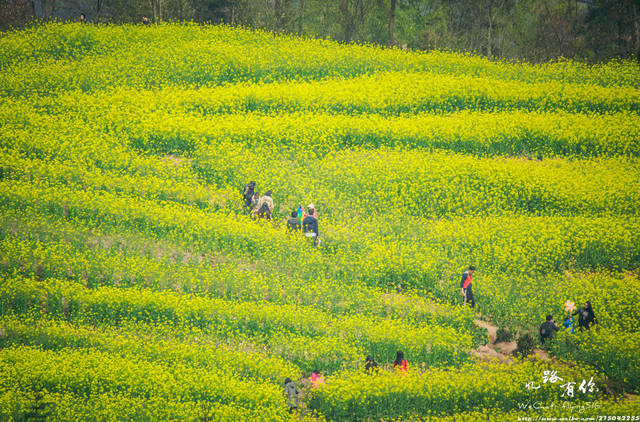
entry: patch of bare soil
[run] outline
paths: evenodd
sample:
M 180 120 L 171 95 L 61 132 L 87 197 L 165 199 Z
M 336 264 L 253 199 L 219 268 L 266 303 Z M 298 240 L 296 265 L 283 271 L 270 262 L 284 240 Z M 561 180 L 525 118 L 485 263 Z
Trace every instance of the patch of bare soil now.
M 511 362 L 517 348 L 517 343 L 513 341 L 511 342 L 497 342 L 497 333 L 498 327 L 486 321 L 477 319 L 473 321 L 475 325 L 481 328 L 487 329 L 489 337 L 489 343 L 483 346 L 479 346 L 472 354 L 476 355 L 480 360 L 489 361 L 497 359 L 502 362 L 506 363 Z M 546 361 L 551 359 L 546 351 L 539 349 L 534 349 L 533 355 L 537 360 Z
M 179 156 L 175 156 L 171 154 L 164 156 L 164 159 L 169 162 L 175 165 L 176 166 L 181 166 L 185 164 L 187 164 L 191 161 L 188 158 Z

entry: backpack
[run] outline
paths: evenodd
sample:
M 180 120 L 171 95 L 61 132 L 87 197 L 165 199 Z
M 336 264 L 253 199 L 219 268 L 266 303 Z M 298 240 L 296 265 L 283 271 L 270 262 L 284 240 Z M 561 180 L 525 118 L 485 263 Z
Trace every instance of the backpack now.
M 245 200 L 248 200 L 253 197 L 254 193 L 254 186 L 256 185 L 252 185 L 251 183 L 246 185 L 245 186 L 243 192 L 244 195 L 243 196 Z
M 261 217 L 265 216 L 265 215 L 269 216 L 270 214 L 269 205 L 268 207 L 267 203 L 263 203 L 261 207 L 256 211 L 256 214 Z

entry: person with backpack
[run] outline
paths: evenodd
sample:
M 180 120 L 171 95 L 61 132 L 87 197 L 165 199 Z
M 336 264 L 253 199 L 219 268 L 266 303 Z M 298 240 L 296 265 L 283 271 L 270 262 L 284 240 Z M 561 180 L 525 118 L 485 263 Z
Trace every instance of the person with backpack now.
M 395 361 L 394 359 L 393 365 L 393 369 L 397 371 L 404 372 L 408 371 L 408 364 L 406 360 L 402 351 L 397 351 Z
M 299 391 L 295 385 L 290 378 L 286 378 L 284 382 L 284 390 L 289 408 L 289 413 L 298 408 L 297 404 L 298 394 L 299 396 Z
M 365 360 L 365 373 L 370 374 L 378 371 L 378 365 L 375 361 L 372 356 L 367 356 Z
M 254 210 L 258 203 L 261 196 L 259 191 L 255 191 L 250 203 L 250 209 L 253 210 Z
M 299 232 L 301 229 L 301 223 L 299 219 L 298 220 L 298 215 L 297 210 L 294 209 L 291 213 L 290 217 L 287 220 L 287 230 L 290 232 L 294 232 L 292 233 Z
M 243 193 L 244 206 L 249 209 L 251 209 L 252 204 L 253 200 L 255 187 L 256 183 L 254 181 L 250 181 L 249 183 L 244 186 Z
M 547 340 L 551 340 L 555 332 L 560 331 L 556 324 L 554 319 L 553 319 L 552 315 L 547 315 L 545 322 L 541 324 L 539 331 L 540 336 L 542 345 Z
M 597 319 L 596 318 L 592 307 L 590 301 L 586 301 L 585 304 L 571 315 L 578 315 L 578 323 L 580 331 L 584 329 L 589 330 L 591 325 L 597 323 Z
M 313 215 L 309 214 L 305 216 L 302 222 L 302 226 L 303 232 L 306 237 L 313 238 L 313 243 L 316 247 L 319 243 L 318 235 L 319 236 L 318 224 L 318 220 Z
M 469 266 L 468 270 L 463 273 L 462 278 L 460 285 L 461 289 L 461 293 L 463 297 L 463 304 L 469 303 L 472 308 L 476 307 L 475 306 L 475 302 L 473 293 L 472 288 L 472 276 L 475 271 L 475 266 Z
M 255 216 L 259 218 L 266 218 L 267 220 L 271 220 L 272 214 L 274 208 L 274 204 L 272 196 L 272 192 L 273 191 L 269 190 L 261 197 L 255 207 L 254 212 Z

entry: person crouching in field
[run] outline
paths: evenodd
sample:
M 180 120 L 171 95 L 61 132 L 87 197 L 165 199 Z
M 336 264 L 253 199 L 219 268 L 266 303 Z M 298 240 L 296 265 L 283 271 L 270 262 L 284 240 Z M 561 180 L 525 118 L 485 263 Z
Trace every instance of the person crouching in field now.
M 462 274 L 462 279 L 460 285 L 461 289 L 461 293 L 463 297 L 463 304 L 470 303 L 471 307 L 475 307 L 475 302 L 473 293 L 472 288 L 472 276 L 475 271 L 475 266 L 469 266 L 468 270 Z
M 325 384 L 325 380 L 323 375 L 317 369 L 312 372 L 311 377 L 311 388 L 314 389 L 318 388 L 320 385 Z
M 575 334 L 575 331 L 573 321 L 574 323 L 572 315 L 567 315 L 564 320 L 563 323 L 564 328 L 566 329 L 570 329 L 571 334 Z
M 539 331 L 540 336 L 542 345 L 547 340 L 552 340 L 553 336 L 555 332 L 560 331 L 556 324 L 552 316 L 547 314 L 545 322 L 541 324 Z
M 257 218 L 266 218 L 267 220 L 271 220 L 272 214 L 274 207 L 274 202 L 272 196 L 272 190 L 268 190 L 259 200 L 254 210 L 254 213 Z
M 372 356 L 370 356 L 370 355 L 366 357 L 365 362 L 365 372 L 368 374 L 379 371 L 378 370 L 378 365 L 375 361 Z

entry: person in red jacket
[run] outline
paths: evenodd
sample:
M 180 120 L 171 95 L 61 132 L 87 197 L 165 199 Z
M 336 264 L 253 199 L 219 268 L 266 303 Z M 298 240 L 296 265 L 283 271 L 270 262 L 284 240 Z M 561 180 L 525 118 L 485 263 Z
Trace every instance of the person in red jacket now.
M 470 303 L 471 307 L 475 307 L 475 302 L 473 293 L 472 288 L 472 276 L 475 271 L 475 266 L 470 266 L 467 271 L 463 273 L 462 278 L 460 285 L 461 289 L 461 293 L 464 299 L 462 303 Z
M 406 372 L 408 369 L 408 364 L 406 360 L 402 351 L 397 351 L 395 360 L 394 360 L 393 364 L 393 368 L 396 370 Z

